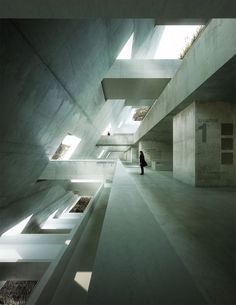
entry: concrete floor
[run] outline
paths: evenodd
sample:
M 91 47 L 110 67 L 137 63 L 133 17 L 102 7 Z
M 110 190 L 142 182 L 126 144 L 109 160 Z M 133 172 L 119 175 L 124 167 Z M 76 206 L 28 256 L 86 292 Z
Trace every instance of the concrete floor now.
M 50 304 L 117 305 L 205 305 L 235 305 L 236 301 L 234 288 L 235 276 L 235 223 L 235 200 L 236 188 L 195 188 L 173 179 L 171 172 L 158 172 L 145 168 L 145 176 L 140 176 L 140 167 L 125 165 L 118 163 L 111 191 L 105 188 L 84 231 L 80 241 L 68 264 L 60 283 Z M 76 272 L 91 272 L 92 276 L 88 291 L 75 281 Z
M 236 304 L 235 282 L 235 257 L 235 228 L 236 188 L 229 187 L 225 188 L 195 188 L 180 182 L 172 178 L 172 172 L 157 172 L 146 168 L 144 177 L 139 175 L 140 171 L 139 167 L 126 165 L 126 169 L 135 182 L 140 193 L 151 212 L 162 229 L 176 252 L 196 283 L 198 288 L 209 304 L 229 305 Z

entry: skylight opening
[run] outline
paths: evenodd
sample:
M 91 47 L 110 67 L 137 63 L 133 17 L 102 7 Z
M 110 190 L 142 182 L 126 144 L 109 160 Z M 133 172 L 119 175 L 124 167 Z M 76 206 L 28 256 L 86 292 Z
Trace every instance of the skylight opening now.
M 119 129 L 122 125 L 123 123 L 123 120 L 119 123 L 118 127 Z
M 154 59 L 179 59 L 182 52 L 187 45 L 190 44 L 193 37 L 199 30 L 202 26 L 200 25 L 178 25 L 174 26 L 165 26 L 165 28 L 162 37 L 155 54 Z
M 1 249 L 0 256 L 0 262 L 16 262 L 22 259 L 22 256 L 16 251 L 18 250 L 12 249 Z
M 32 214 L 10 229 L 2 234 L 2 236 L 14 236 L 20 234 L 21 234 L 21 233 L 24 229 L 33 215 L 34 214 Z
M 104 135 L 108 135 L 108 131 L 110 134 L 111 128 L 111 123 L 109 123 L 105 130 L 104 130 L 102 134 L 104 137 Z
M 127 118 L 126 123 L 127 124 L 131 125 L 135 125 L 139 126 L 141 122 L 139 121 L 135 121 L 134 119 L 134 115 L 138 108 L 132 108 Z
M 52 213 L 48 218 L 48 220 L 53 219 L 56 214 L 58 210 L 58 209 Z
M 98 158 L 99 159 L 102 157 L 105 151 L 106 150 L 102 150 L 99 155 Z
M 116 59 L 131 59 L 132 54 L 132 50 L 133 44 L 134 33 L 132 33 L 132 34 L 126 43 Z
M 111 153 L 112 152 L 109 152 L 106 157 L 106 159 L 108 159 Z
M 101 180 L 93 179 L 71 179 L 71 181 L 70 179 L 71 183 L 96 183 L 101 182 Z
M 58 148 L 52 158 L 52 160 L 69 160 L 80 142 L 81 142 L 81 139 L 73 135 L 69 134 L 67 134 Z

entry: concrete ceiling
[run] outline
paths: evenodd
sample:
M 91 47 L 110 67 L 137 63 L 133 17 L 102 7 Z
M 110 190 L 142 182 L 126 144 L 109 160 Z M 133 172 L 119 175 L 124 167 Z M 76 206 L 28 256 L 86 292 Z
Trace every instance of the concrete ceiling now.
M 154 99 L 158 98 L 170 80 L 170 78 L 156 79 L 151 78 L 149 79 L 137 79 L 131 78 L 133 79 L 104 79 L 102 83 L 103 90 L 105 98 L 108 99 Z
M 236 52 L 236 28 L 234 19 L 218 20 L 211 21 L 197 41 L 189 51 L 175 76 L 163 92 L 161 96 L 155 102 L 140 126 L 135 135 L 135 143 L 150 131 L 158 133 L 159 122 L 165 125 L 165 120 L 170 116 L 174 115 L 186 107 L 187 105 L 195 100 L 206 101 L 215 101 L 236 102 L 236 64 L 235 60 Z M 172 124 L 166 122 L 166 128 L 172 131 Z
M 143 136 L 142 140 L 154 140 L 172 143 L 173 126 L 172 122 L 173 116 L 185 108 L 194 101 L 223 101 L 226 103 L 236 103 L 236 56 L 234 56 L 220 69 L 206 81 L 190 95 L 177 107 L 168 115 L 162 120 L 153 128 Z
M 236 16 L 236 4 L 234 0 L 200 0 L 196 1 L 182 0 L 155 0 L 157 1 L 149 0 L 128 0 L 124 1 L 110 0 L 104 0 L 100 1 L 92 0 L 82 0 L 78 1 L 68 0 L 62 0 L 59 2 L 56 0 L 43 1 L 39 0 L 30 1 L 26 0 L 17 1 L 19 0 L 0 0 L 0 17 L 11 18 L 13 17 L 18 18 L 20 17 L 27 18 L 89 18 L 103 17 L 110 18 L 155 18 L 165 24 L 174 20 L 197 19 L 226 18 L 232 18 Z

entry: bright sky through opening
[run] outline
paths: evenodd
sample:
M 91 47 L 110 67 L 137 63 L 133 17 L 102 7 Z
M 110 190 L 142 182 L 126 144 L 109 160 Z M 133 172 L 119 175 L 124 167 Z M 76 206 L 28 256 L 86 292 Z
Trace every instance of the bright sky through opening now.
M 106 150 L 102 150 L 99 155 L 98 158 L 99 159 L 102 157 L 105 151 Z
M 133 117 L 135 113 L 138 108 L 132 108 L 127 118 L 126 123 L 126 124 L 135 125 L 139 126 L 141 122 L 139 121 L 135 121 L 133 118 Z
M 70 147 L 63 157 L 62 160 L 69 160 L 75 150 L 80 142 L 81 142 L 81 139 L 75 136 L 71 135 L 65 135 L 67 136 L 63 139 L 62 144 L 70 146 Z
M 118 59 L 131 59 L 132 54 L 132 50 L 133 42 L 134 33 L 132 33 L 132 34 L 125 45 L 124 46 L 117 58 Z
M 181 53 L 185 47 L 191 40 L 194 35 L 201 26 L 200 25 L 194 26 L 196 25 L 186 26 L 181 26 L 177 25 L 179 26 L 165 26 L 165 28 L 161 39 L 155 54 L 154 59 L 179 59 Z
M 1 235 L 4 236 L 12 236 L 16 235 L 21 234 L 21 233 L 24 229 L 33 215 L 33 214 L 29 216 L 13 227 Z
M 104 131 L 103 131 L 102 135 L 107 135 L 107 133 L 111 131 L 111 124 L 110 122 Z

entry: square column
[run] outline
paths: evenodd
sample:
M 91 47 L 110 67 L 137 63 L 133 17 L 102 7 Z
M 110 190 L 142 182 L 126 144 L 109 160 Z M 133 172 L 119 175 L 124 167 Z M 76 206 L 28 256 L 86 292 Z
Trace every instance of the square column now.
M 235 159 L 236 147 L 235 145 L 236 141 L 235 137 L 236 131 L 236 107 L 233 103 L 221 102 L 203 102 L 197 101 L 190 105 L 174 117 L 173 124 L 173 149 L 174 153 L 173 160 L 173 174 L 175 178 L 192 185 L 197 186 L 219 186 L 236 185 L 236 168 Z

